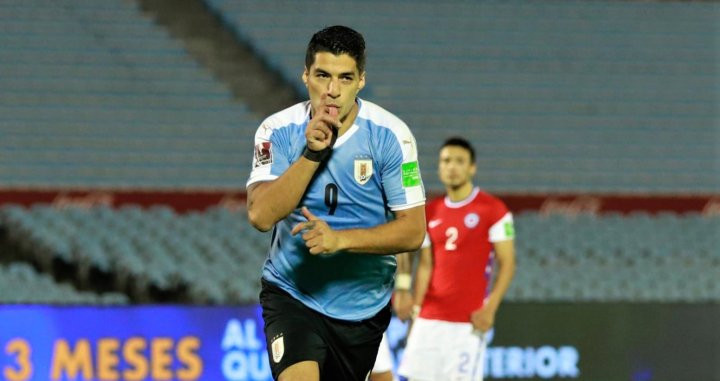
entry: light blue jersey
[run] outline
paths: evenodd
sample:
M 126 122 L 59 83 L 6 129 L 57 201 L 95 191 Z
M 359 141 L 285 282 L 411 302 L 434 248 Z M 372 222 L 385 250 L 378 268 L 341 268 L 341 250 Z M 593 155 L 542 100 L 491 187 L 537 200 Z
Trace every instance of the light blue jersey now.
M 286 291 L 310 308 L 334 318 L 356 321 L 372 317 L 388 303 L 391 295 L 396 264 L 394 255 L 356 254 L 344 253 L 314 255 L 310 254 L 300 234 L 293 237 L 290 233 L 295 224 L 306 221 L 299 208 L 304 205 L 317 217 L 324 220 L 335 230 L 373 227 L 387 222 L 393 218 L 391 212 L 424 205 L 425 195 L 417 161 L 417 144 L 407 125 L 394 115 L 370 102 L 357 99 L 359 110 L 354 124 L 335 142 L 331 158 L 318 169 L 297 209 L 276 224 L 268 257 L 263 268 L 263 278 Z M 246 185 L 276 179 L 300 158 L 306 145 L 305 131 L 310 115 L 310 102 L 303 102 L 270 116 L 258 128 L 255 138 L 255 153 L 252 172 Z

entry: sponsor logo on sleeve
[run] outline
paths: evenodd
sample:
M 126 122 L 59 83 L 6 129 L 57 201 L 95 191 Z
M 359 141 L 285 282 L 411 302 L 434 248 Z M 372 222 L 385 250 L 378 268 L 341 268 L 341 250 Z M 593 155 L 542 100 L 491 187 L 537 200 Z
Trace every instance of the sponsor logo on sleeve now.
M 414 154 L 414 146 L 412 141 L 405 139 L 403 141 L 402 139 L 403 147 L 405 147 L 405 152 L 406 156 L 404 157 L 412 157 Z
M 506 237 L 509 238 L 514 238 L 515 234 L 513 222 L 508 221 L 504 223 L 504 228 Z
M 412 162 L 403 163 L 401 168 L 402 176 L 402 187 L 407 188 L 421 185 L 420 173 L 417 160 Z
M 271 148 L 272 144 L 271 142 L 263 142 L 255 145 L 255 154 L 254 152 L 255 159 L 255 163 L 254 167 L 258 167 L 266 165 L 272 164 L 273 161 L 272 156 L 272 152 Z

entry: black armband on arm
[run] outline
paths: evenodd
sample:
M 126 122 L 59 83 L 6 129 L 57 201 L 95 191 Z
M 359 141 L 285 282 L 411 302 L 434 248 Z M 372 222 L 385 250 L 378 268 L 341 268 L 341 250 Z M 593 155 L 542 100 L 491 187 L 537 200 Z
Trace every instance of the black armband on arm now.
M 325 160 L 329 157 L 332 150 L 332 147 L 327 147 L 321 150 L 317 151 L 313 151 L 306 147 L 303 152 L 303 156 L 307 159 L 314 162 L 321 162 Z

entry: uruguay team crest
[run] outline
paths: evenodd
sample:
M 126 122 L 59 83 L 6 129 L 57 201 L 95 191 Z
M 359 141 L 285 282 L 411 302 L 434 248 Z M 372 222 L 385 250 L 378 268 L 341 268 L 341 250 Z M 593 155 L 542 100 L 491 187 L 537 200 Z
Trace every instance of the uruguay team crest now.
M 274 339 L 271 345 L 272 351 L 273 361 L 278 364 L 281 360 L 284 354 L 284 340 L 283 336 L 281 336 L 275 339 Z
M 368 182 L 372 175 L 373 174 L 372 159 L 356 159 L 354 162 L 354 177 L 357 183 L 363 185 Z

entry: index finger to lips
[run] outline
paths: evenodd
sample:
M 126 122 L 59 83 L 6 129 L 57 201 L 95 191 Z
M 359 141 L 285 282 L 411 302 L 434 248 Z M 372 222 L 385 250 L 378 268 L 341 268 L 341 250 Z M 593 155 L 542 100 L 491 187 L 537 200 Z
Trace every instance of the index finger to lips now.
M 334 117 L 328 114 L 326 114 L 322 116 L 321 120 L 327 124 L 329 126 L 333 126 L 339 128 L 341 127 L 341 124 L 337 117 Z
M 313 114 L 311 116 L 311 120 L 321 119 L 330 115 L 330 109 L 331 108 L 326 105 L 322 105 L 317 108 L 317 109 L 313 110 Z

